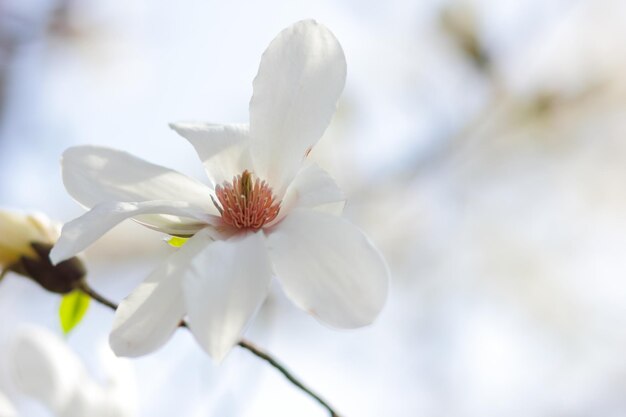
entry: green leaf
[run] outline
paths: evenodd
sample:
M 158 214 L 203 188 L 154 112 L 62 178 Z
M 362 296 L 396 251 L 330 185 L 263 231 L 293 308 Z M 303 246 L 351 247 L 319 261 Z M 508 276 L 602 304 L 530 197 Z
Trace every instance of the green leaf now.
M 59 313 L 60 322 L 64 333 L 66 335 L 77 325 L 78 325 L 83 318 L 90 304 L 90 297 L 78 289 L 63 296 L 60 306 Z
M 179 248 L 181 247 L 187 242 L 188 238 L 185 238 L 173 236 L 168 241 L 169 245 L 173 246 L 174 247 Z

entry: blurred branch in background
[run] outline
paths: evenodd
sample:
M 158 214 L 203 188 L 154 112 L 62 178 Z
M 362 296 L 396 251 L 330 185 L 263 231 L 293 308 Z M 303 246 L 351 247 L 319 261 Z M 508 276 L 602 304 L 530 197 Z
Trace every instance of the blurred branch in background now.
M 75 0 L 45 0 L 41 2 L 22 2 L 18 0 L 7 0 L 0 3 L 0 128 L 2 127 L 6 104 L 8 90 L 11 85 L 13 63 L 21 51 L 30 45 L 37 43 L 61 42 L 66 43 L 88 35 L 88 31 L 76 21 L 74 13 L 76 6 Z
M 448 2 L 440 11 L 438 23 L 441 36 L 450 40 L 457 51 L 464 59 L 467 66 L 475 69 L 485 81 L 488 99 L 474 112 L 466 115 L 464 124 L 457 128 L 453 128 L 450 134 L 432 138 L 426 142 L 431 146 L 408 154 L 402 162 L 389 167 L 379 179 L 382 184 L 403 183 L 423 174 L 432 172 L 468 146 L 483 146 L 485 140 L 502 136 L 509 132 L 521 129 L 541 121 L 548 127 L 550 119 L 567 111 L 585 105 L 611 89 L 611 85 L 620 81 L 619 73 L 617 78 L 597 78 L 577 85 L 575 90 L 566 90 L 547 87 L 522 94 L 509 86 L 482 33 L 480 13 L 476 5 L 464 0 Z M 573 1 L 541 36 L 534 35 L 530 42 L 540 42 L 550 37 L 550 31 L 556 31 L 565 20 L 572 19 L 570 11 L 580 3 Z M 354 198 L 369 200 L 371 194 L 386 187 L 372 187 L 368 177 L 367 182 L 354 190 Z M 529 49 L 535 49 L 532 44 L 524 44 Z M 458 91 L 461 96 L 465 91 Z
M 509 398 L 521 404 L 524 398 L 533 398 L 533 404 L 520 415 L 623 415 L 626 403 L 607 380 L 619 382 L 617 391 L 623 391 L 625 374 L 623 352 L 625 246 L 623 212 L 626 208 L 624 126 L 623 109 L 626 102 L 624 47 L 623 2 L 573 2 L 545 29 L 516 43 L 520 49 L 492 50 L 475 16 L 488 13 L 489 6 L 463 13 L 470 21 L 458 23 L 458 16 L 444 12 L 443 34 L 455 40 L 456 50 L 465 57 L 466 66 L 481 72 L 488 93 L 475 112 L 464 114 L 460 126 L 431 139 L 431 147 L 411 153 L 389 170 L 381 170 L 374 186 L 369 179 L 352 195 L 359 205 L 354 213 L 386 237 L 389 252 L 404 251 L 405 257 L 394 265 L 405 273 L 395 282 L 407 293 L 406 304 L 414 307 L 414 329 L 422 335 L 403 338 L 408 344 L 420 338 L 433 338 L 432 353 L 422 364 L 432 371 L 426 381 L 440 381 L 439 405 L 455 395 L 461 405 L 435 410 L 446 415 L 484 415 L 494 410 L 511 410 Z M 460 88 L 457 95 L 461 99 L 467 92 Z M 458 354 L 461 360 L 447 362 Z M 428 368 L 436 360 L 442 364 Z
M 479 30 L 481 25 L 478 19 L 478 11 L 468 3 L 464 2 L 456 2 L 443 7 L 439 16 L 439 23 L 444 34 L 450 37 L 458 48 L 466 57 L 471 62 L 481 71 L 487 74 L 491 73 L 491 56 L 480 36 Z

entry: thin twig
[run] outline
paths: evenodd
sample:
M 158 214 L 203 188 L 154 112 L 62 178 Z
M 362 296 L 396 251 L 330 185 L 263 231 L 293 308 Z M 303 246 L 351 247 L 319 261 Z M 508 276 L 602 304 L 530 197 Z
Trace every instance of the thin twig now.
M 243 339 L 237 344 L 242 348 L 247 350 L 253 354 L 267 362 L 281 373 L 293 384 L 314 399 L 330 413 L 331 417 L 340 417 L 338 413 L 323 399 L 300 382 L 288 369 L 269 354 L 256 346 L 252 343 L 244 339 Z
M 307 387 L 298 379 L 281 363 L 267 352 L 261 349 L 249 341 L 242 339 L 238 342 L 238 346 L 248 351 L 259 358 L 265 361 L 278 371 L 294 385 L 316 401 L 330 413 L 330 417 L 340 417 L 339 413 L 333 409 L 330 405 L 317 394 Z M 84 281 L 79 289 L 96 301 L 113 310 L 117 309 L 118 305 L 104 297 L 94 290 Z M 185 321 L 181 321 L 180 327 L 189 328 Z
M 117 310 L 118 305 L 109 300 L 102 296 L 90 287 L 89 287 L 85 281 L 80 286 L 80 290 L 89 296 L 96 301 L 108 307 L 113 310 Z

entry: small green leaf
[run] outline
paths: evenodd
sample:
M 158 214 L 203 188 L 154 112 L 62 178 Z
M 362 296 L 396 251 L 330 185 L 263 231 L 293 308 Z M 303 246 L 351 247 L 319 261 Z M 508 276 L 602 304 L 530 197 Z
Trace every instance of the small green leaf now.
M 174 236 L 168 240 L 168 244 L 174 247 L 179 248 L 181 247 L 187 242 L 188 238 L 185 238 Z
M 63 296 L 60 306 L 59 313 L 60 321 L 63 331 L 66 335 L 77 325 L 78 325 L 83 318 L 90 304 L 90 297 L 86 294 L 79 290 L 75 290 Z

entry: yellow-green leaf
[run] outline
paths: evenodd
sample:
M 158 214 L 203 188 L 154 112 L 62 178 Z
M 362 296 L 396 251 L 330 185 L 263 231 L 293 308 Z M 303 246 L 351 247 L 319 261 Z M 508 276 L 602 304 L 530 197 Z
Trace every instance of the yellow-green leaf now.
M 83 318 L 90 304 L 90 297 L 86 294 L 79 290 L 77 290 L 65 295 L 64 295 L 61 301 L 59 312 L 60 323 L 64 333 L 67 335 Z
M 189 238 L 185 238 L 173 236 L 168 241 L 169 245 L 178 248 L 182 247 L 186 242 L 188 239 Z

